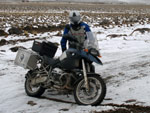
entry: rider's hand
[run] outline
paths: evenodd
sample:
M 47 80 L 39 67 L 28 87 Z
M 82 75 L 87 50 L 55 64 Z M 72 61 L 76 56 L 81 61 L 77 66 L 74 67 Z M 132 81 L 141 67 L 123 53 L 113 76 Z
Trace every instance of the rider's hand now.
M 72 39 L 72 35 L 70 34 L 67 34 L 63 35 L 63 38 L 67 39 L 71 37 Z
M 62 48 L 62 52 L 64 52 L 66 49 L 67 48 Z

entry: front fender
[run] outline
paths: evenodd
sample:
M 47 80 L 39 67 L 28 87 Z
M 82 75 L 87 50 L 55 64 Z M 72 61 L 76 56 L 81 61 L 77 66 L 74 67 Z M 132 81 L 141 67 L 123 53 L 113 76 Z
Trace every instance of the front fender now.
M 92 55 L 84 51 L 80 51 L 82 52 L 80 53 L 82 57 L 89 60 L 90 61 L 94 62 L 98 64 L 103 65 L 103 64 L 100 59 L 95 56 Z
M 96 57 L 94 58 L 96 59 L 95 62 L 101 65 L 103 65 L 102 61 L 98 58 Z M 94 57 L 94 56 L 93 55 L 93 57 Z

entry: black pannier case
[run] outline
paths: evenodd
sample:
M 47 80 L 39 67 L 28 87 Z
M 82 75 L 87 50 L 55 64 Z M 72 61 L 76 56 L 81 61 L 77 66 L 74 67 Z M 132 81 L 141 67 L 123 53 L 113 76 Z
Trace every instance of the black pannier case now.
M 33 51 L 37 52 L 41 55 L 43 56 L 44 55 L 49 56 L 47 57 L 53 58 L 56 52 L 58 47 L 57 46 L 57 45 L 51 42 L 43 42 L 45 41 L 42 42 L 34 41 L 32 48 Z

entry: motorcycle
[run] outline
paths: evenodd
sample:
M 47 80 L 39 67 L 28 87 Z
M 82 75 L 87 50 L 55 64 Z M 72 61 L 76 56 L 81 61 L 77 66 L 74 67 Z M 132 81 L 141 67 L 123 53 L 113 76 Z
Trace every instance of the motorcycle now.
M 99 105 L 103 100 L 106 94 L 106 85 L 104 81 L 99 74 L 97 74 L 96 75 L 94 66 L 91 64 L 94 62 L 98 64 L 102 65 L 102 61 L 98 58 L 99 52 L 95 49 L 91 49 L 88 51 L 83 50 L 78 42 L 78 41 L 71 37 L 66 37 L 68 40 L 78 44 L 78 48 L 70 48 L 62 53 L 62 55 L 58 58 L 53 58 L 55 51 L 54 51 L 52 56 L 46 55 L 44 55 L 48 52 L 43 53 L 39 53 L 39 48 L 37 49 L 31 49 L 36 53 L 34 53 L 36 57 L 33 57 L 33 59 L 37 59 L 35 64 L 34 67 L 32 62 L 32 66 L 29 67 L 30 70 L 27 73 L 25 77 L 26 78 L 25 83 L 25 92 L 26 92 L 28 96 L 36 97 L 40 97 L 45 91 L 47 89 L 56 89 L 59 91 L 64 91 L 69 93 L 69 92 L 73 93 L 76 103 L 80 105 Z

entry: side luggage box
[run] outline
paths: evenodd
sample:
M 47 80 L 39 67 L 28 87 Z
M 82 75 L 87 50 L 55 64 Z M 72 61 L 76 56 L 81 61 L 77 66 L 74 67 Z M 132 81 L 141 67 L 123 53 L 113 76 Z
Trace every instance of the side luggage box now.
M 53 58 L 54 57 L 58 47 L 55 43 L 50 42 L 46 42 L 42 41 L 44 42 L 37 41 L 35 40 L 32 47 L 32 50 L 39 53 L 41 56 L 45 55 L 51 58 Z
M 23 68 L 32 70 L 36 68 L 37 66 L 38 57 L 37 53 L 36 53 L 33 51 L 20 48 L 21 49 L 19 49 L 14 62 L 16 65 L 23 67 Z

